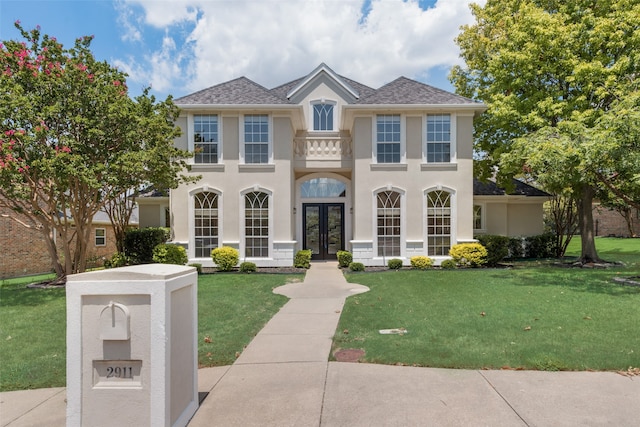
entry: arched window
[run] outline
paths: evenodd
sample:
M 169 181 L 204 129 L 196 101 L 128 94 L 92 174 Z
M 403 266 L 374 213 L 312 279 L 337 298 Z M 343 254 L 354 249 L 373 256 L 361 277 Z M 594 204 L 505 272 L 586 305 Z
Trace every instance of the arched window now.
M 334 105 L 330 103 L 321 102 L 312 104 L 313 110 L 313 131 L 333 131 L 334 129 L 333 121 L 334 109 Z
M 260 257 L 269 257 L 269 194 L 258 191 L 248 192 L 244 197 L 245 205 L 245 256 L 253 258 Z
M 447 256 L 451 245 L 451 193 L 444 190 L 435 190 L 427 193 L 426 201 L 427 205 L 427 253 L 431 256 Z
M 378 256 L 401 256 L 401 193 L 394 191 L 382 191 L 377 194 L 377 242 Z
M 329 198 L 346 197 L 346 184 L 336 179 L 322 177 L 324 178 L 313 178 L 306 181 L 300 187 L 302 199 L 313 198 Z
M 195 228 L 194 232 L 195 240 L 195 257 L 200 258 L 208 258 L 211 254 L 211 250 L 218 247 L 219 223 L 218 217 L 219 217 L 218 205 L 219 199 L 218 194 L 211 192 L 201 192 L 194 195 L 194 222 Z

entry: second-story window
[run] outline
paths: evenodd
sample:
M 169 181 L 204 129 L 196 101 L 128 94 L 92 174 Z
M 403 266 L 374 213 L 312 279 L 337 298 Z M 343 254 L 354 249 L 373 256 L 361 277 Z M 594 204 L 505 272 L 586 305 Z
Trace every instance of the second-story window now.
M 264 164 L 269 163 L 269 159 L 270 155 L 269 150 L 269 116 L 264 114 L 244 115 L 244 162 L 248 164 Z
M 332 104 L 322 103 L 313 104 L 313 131 L 334 131 L 333 120 L 333 113 L 334 107 Z
M 376 159 L 377 163 L 400 163 L 401 157 L 401 119 L 400 115 L 377 115 L 376 120 Z
M 426 159 L 428 163 L 447 163 L 451 161 L 451 114 L 428 114 L 427 119 L 426 146 Z
M 194 139 L 193 143 L 195 155 L 194 160 L 195 163 L 218 163 L 219 149 L 219 127 L 217 115 L 194 115 L 194 130 L 193 135 Z

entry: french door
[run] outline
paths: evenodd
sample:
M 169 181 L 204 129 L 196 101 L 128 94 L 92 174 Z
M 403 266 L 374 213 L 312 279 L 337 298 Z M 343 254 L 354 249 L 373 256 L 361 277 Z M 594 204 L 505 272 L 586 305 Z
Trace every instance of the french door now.
M 337 251 L 344 250 L 344 203 L 303 203 L 303 248 L 312 250 L 312 260 L 318 260 L 337 259 Z

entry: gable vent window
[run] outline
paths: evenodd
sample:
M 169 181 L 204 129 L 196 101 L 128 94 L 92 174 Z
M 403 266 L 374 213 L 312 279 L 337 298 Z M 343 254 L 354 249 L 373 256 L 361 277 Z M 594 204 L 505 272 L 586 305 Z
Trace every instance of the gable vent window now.
M 334 107 L 332 104 L 323 103 L 313 104 L 313 131 L 334 131 L 333 121 Z

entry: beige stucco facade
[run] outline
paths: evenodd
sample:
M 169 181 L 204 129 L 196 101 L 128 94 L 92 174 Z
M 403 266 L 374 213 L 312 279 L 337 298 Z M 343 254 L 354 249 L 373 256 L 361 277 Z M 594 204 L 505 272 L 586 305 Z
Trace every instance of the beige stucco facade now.
M 376 90 L 339 76 L 323 64 L 305 77 L 270 91 L 242 78 L 175 100 L 182 112 L 177 122 L 183 133 L 175 142 L 178 147 L 192 151 L 199 147 L 196 120 L 211 120 L 216 130 L 214 143 L 218 158 L 212 163 L 192 162 L 190 173 L 203 177 L 196 183 L 183 185 L 170 193 L 170 218 L 173 241 L 186 246 L 190 261 L 213 267 L 206 241 L 211 247 L 232 246 L 240 251 L 241 261 L 253 261 L 259 266 L 291 266 L 296 251 L 309 248 L 314 250 L 314 255 L 331 258 L 340 249 L 352 251 L 354 260 L 369 265 L 385 265 L 390 258 L 401 258 L 407 265 L 413 255 L 427 255 L 439 262 L 447 257 L 448 247 L 457 243 L 472 241 L 478 230 L 474 230 L 473 161 L 473 119 L 485 109 L 482 104 L 402 78 Z M 541 211 L 524 209 L 518 204 L 486 202 L 486 232 L 509 235 L 532 234 L 536 222 L 542 227 Z M 269 152 L 265 162 L 249 163 L 245 157 L 248 142 L 244 126 L 247 115 L 267 116 Z M 427 126 L 431 116 L 447 121 L 445 156 L 435 161 L 427 156 Z M 396 156 L 381 162 L 377 150 L 384 150 L 380 137 L 383 117 L 391 117 L 399 128 L 392 145 Z M 262 194 L 267 200 L 258 223 L 248 204 L 251 194 Z M 209 209 L 203 209 L 196 198 L 209 193 Z M 263 251 L 253 250 L 255 232 L 260 234 Z M 319 112 L 325 114 L 326 128 L 318 130 Z M 411 91 L 424 92 L 424 97 L 417 100 Z M 394 205 L 382 206 L 383 196 Z M 273 101 L 256 102 L 257 95 Z M 237 93 L 238 99 L 228 100 L 231 93 Z M 540 214 L 539 222 L 527 219 Z M 204 232 L 201 224 L 209 224 Z M 432 201 L 437 196 L 444 201 Z

